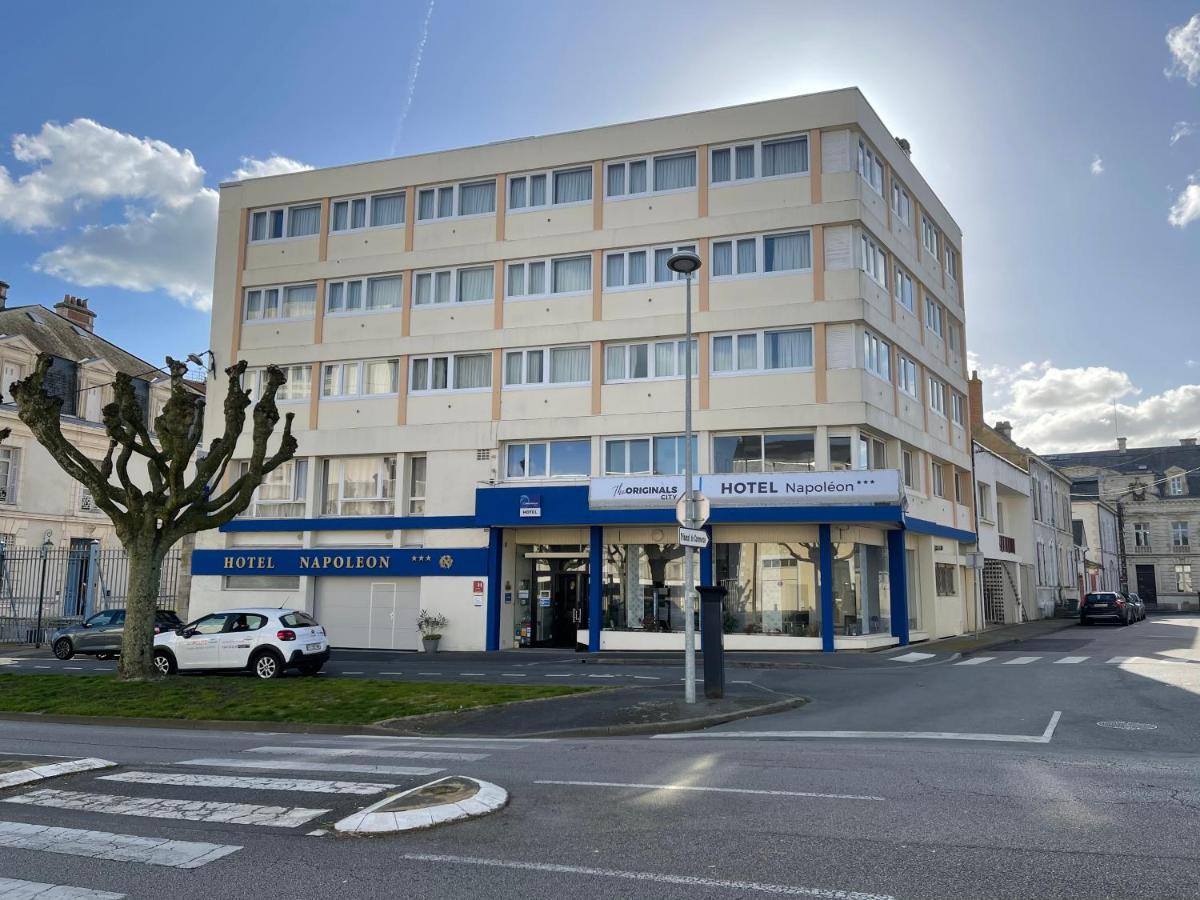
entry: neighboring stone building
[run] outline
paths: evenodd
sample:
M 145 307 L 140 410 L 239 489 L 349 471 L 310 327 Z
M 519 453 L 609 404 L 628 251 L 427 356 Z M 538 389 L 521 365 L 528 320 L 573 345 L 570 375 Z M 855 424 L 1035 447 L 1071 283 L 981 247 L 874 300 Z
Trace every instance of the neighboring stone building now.
M 1084 566 L 1084 591 L 1120 590 L 1120 557 L 1117 512 L 1115 506 L 1100 498 L 1098 478 L 1073 479 L 1071 507 L 1073 516 L 1083 529 L 1083 541 L 1076 540 L 1085 547 L 1082 559 Z
M 1113 508 L 1118 522 L 1118 557 L 1123 547 L 1125 563 L 1119 577 L 1122 588 L 1139 593 L 1145 601 L 1164 607 L 1197 608 L 1200 597 L 1200 555 L 1197 551 L 1197 532 L 1200 528 L 1200 450 L 1194 437 L 1182 438 L 1178 446 L 1129 448 L 1124 438 L 1119 439 L 1117 449 L 1053 455 L 1047 458 L 1078 481 L 1095 482 L 1098 497 Z

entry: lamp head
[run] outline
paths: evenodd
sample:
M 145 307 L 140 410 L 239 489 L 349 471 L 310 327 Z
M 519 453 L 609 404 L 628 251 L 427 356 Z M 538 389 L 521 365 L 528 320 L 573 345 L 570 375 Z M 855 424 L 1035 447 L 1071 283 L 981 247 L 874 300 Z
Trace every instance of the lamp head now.
M 667 261 L 667 267 L 673 271 L 686 276 L 694 273 L 701 267 L 702 263 L 700 258 L 695 252 L 685 250 L 674 253 Z

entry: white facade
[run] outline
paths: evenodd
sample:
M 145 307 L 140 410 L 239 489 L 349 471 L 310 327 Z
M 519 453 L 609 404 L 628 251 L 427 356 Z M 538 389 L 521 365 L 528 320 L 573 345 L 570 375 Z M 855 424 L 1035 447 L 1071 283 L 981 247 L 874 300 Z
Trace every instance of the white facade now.
M 1031 454 L 1029 458 L 1035 551 L 1035 580 L 1038 609 L 1041 617 L 1051 617 L 1056 610 L 1069 610 L 1079 602 L 1079 562 L 1072 529 L 1070 480 L 1056 469 Z
M 982 608 L 981 615 L 985 625 L 1012 624 L 1041 616 L 1033 586 L 1033 574 L 1036 563 L 1031 479 L 1028 471 L 975 442 L 974 447 L 975 480 L 978 517 L 978 545 L 985 558 L 984 569 L 980 575 Z
M 1071 505 L 1073 516 L 1083 524 L 1087 545 L 1084 555 L 1086 591 L 1120 591 L 1118 531 L 1116 509 L 1106 502 L 1088 499 L 1073 499 Z

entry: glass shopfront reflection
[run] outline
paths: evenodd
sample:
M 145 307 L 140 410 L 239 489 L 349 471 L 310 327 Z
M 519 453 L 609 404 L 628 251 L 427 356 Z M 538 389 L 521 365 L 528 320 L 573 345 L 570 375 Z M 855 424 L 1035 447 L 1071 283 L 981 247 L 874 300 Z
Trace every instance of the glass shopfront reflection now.
M 833 546 L 833 593 L 835 620 L 834 625 L 835 635 L 863 635 L 889 633 L 891 629 L 891 606 L 888 561 L 888 553 L 885 547 L 849 542 L 835 542 Z
M 820 637 L 821 612 L 818 583 L 819 543 L 755 543 L 717 544 L 714 553 L 716 585 L 726 588 L 724 632 L 728 634 L 764 634 L 812 637 Z
M 684 627 L 683 602 L 684 567 L 684 549 L 674 544 L 607 544 L 603 553 L 603 629 L 663 632 L 683 631 Z

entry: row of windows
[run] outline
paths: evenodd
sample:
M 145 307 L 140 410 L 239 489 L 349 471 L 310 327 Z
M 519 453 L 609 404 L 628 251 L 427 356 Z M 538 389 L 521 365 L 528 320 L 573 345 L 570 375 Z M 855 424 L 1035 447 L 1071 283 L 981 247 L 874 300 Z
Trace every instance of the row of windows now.
M 892 348 L 890 343 L 870 331 L 866 331 L 863 338 L 864 368 L 876 376 L 895 385 L 904 393 L 915 399 L 920 399 L 918 383 L 917 364 L 901 351 L 896 351 L 897 372 L 894 383 L 892 379 Z M 966 427 L 966 405 L 965 396 L 949 387 L 945 382 L 933 375 L 927 375 L 926 392 L 930 409 L 938 415 L 950 418 L 957 426 Z
M 892 271 L 892 284 L 888 284 L 887 254 L 882 244 L 864 229 L 859 236 L 859 264 L 862 270 L 883 289 L 890 292 L 896 303 L 916 316 L 919 292 L 912 276 L 897 264 Z M 946 340 L 952 352 L 957 353 L 961 351 L 961 327 L 950 316 L 940 302 L 926 292 L 924 296 L 924 314 L 925 328 L 939 338 Z
M 1188 521 L 1172 521 L 1171 526 L 1171 545 L 1175 548 L 1186 548 L 1190 546 L 1190 530 Z M 1150 522 L 1134 522 L 1133 527 L 1134 543 L 1136 548 L 1148 550 L 1152 548 L 1150 529 Z

